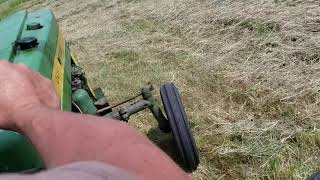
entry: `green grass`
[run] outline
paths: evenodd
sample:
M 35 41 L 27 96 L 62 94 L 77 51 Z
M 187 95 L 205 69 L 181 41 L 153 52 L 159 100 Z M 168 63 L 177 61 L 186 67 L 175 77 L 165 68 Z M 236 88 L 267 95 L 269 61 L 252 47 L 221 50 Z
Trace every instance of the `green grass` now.
M 27 2 L 31 0 L 0 0 L 0 19 L 2 19 L 7 16 L 19 10 L 24 8 Z M 30 2 L 36 2 L 38 3 L 42 1 L 37 0 L 33 0 Z
M 7 0 L 0 0 L 0 4 L 4 2 L 9 1 Z

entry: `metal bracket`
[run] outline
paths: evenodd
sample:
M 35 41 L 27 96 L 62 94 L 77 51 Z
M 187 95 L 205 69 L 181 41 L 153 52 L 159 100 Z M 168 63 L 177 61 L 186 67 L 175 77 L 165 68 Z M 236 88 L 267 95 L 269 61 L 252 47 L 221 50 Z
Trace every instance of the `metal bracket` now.
M 109 113 L 105 114 L 105 116 L 112 118 L 118 119 L 127 122 L 130 116 L 143 110 L 147 108 L 149 108 L 156 120 L 158 121 L 159 127 L 163 132 L 169 132 L 170 130 L 169 122 L 168 121 L 163 114 L 157 102 L 152 93 L 153 89 L 154 91 L 153 85 L 149 84 L 141 89 L 140 93 L 133 97 L 127 99 L 121 102 L 98 110 L 97 112 L 98 114 L 102 114 L 107 111 L 111 109 L 113 110 Z M 142 97 L 142 100 L 137 98 Z

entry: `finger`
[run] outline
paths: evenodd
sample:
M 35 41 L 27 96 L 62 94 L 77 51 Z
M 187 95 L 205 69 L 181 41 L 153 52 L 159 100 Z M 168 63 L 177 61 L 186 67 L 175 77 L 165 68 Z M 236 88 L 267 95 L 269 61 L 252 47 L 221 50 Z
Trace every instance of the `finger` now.
M 19 69 L 25 72 L 28 77 L 30 77 L 31 82 L 32 81 L 35 88 L 36 92 L 40 99 L 42 103 L 43 103 L 49 107 L 56 109 L 59 109 L 60 107 L 60 102 L 58 97 L 53 87 L 52 82 L 52 81 L 44 77 L 40 74 L 37 72 L 32 71 L 32 70 L 25 65 L 26 64 L 19 63 L 18 65 L 17 63 Z
M 27 77 L 29 77 L 29 81 L 30 80 L 33 82 L 37 81 L 36 77 L 35 76 L 35 72 L 30 69 L 26 64 L 22 63 L 18 63 L 17 65 L 16 63 L 16 67 Z
M 12 69 L 16 69 L 15 68 L 12 63 L 9 62 L 5 60 L 0 60 L 0 71 L 3 72 L 8 72 L 14 70 Z
M 52 81 L 44 77 L 37 73 L 36 75 L 35 73 L 36 78 L 42 83 L 37 83 L 37 87 L 39 95 L 41 100 L 50 107 L 52 108 L 59 109 L 60 107 L 60 100 L 53 86 Z
M 9 62 L 10 61 L 4 60 L 0 60 L 0 68 L 3 67 L 10 66 L 13 64 Z

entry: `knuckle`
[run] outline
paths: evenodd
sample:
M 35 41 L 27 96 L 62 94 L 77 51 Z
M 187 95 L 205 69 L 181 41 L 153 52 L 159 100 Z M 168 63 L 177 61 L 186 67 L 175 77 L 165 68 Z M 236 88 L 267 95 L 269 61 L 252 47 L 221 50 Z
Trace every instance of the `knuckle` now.
M 27 65 L 23 63 L 18 63 L 17 66 L 19 66 L 19 67 L 24 69 L 28 69 Z
M 11 64 L 6 60 L 0 60 L 0 65 L 2 66 L 6 66 Z

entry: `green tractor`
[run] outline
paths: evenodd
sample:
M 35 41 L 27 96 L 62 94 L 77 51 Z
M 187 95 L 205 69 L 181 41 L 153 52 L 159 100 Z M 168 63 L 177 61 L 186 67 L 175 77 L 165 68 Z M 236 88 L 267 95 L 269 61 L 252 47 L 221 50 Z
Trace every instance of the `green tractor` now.
M 186 114 L 177 89 L 174 84 L 170 83 L 161 86 L 160 92 L 166 116 L 163 113 L 152 93 L 154 87 L 149 84 L 144 87 L 133 97 L 113 105 L 109 104 L 101 88 L 93 89 L 89 86 L 84 70 L 80 67 L 70 50 L 51 10 L 39 10 L 32 12 L 28 12 L 24 10 L 16 13 L 8 17 L 0 22 L 0 59 L 7 60 L 12 63 L 24 63 L 34 71 L 38 72 L 45 77 L 52 80 L 56 92 L 60 98 L 61 106 L 61 110 L 107 117 L 127 122 L 130 116 L 145 109 L 149 109 L 157 121 L 162 132 L 167 133 L 171 132 L 175 141 L 180 157 L 186 170 L 192 171 L 196 169 L 199 163 L 199 158 L 197 148 L 190 130 Z M 4 130 L 0 130 L 0 172 L 20 172 L 36 170 L 45 168 L 40 156 L 36 150 L 28 140 L 23 136 L 15 132 Z

